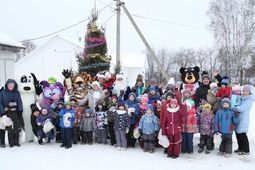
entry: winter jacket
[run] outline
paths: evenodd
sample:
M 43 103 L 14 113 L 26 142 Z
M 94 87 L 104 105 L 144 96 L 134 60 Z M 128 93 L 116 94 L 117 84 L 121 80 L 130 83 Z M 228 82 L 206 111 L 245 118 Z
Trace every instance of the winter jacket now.
M 185 116 L 183 117 L 182 118 L 182 124 L 181 122 L 182 128 L 182 132 L 195 133 L 198 131 L 197 126 L 197 120 L 198 120 L 196 116 L 196 111 L 193 107 L 190 111 L 186 112 Z
M 159 130 L 159 119 L 153 114 L 150 115 L 146 114 L 144 115 L 143 115 L 139 122 L 139 129 L 141 129 L 143 134 L 152 134 Z
M 168 104 L 167 107 L 167 108 L 164 114 L 164 116 L 162 124 L 162 135 L 176 135 L 181 134 L 181 118 L 185 116 L 185 112 L 186 106 L 182 105 L 181 105 L 180 109 L 179 107 L 175 109 L 170 108 Z
M 103 101 L 105 97 L 105 91 L 102 91 L 101 88 L 98 92 L 94 92 L 94 90 L 92 89 L 90 89 L 87 94 L 83 99 L 79 101 L 79 105 L 84 105 L 87 101 L 89 106 L 92 110 L 92 113 L 95 114 L 95 111 L 96 103 L 98 100 L 102 100 Z M 96 98 L 94 97 L 97 96 Z M 96 95 L 97 94 L 99 95 Z
M 73 108 L 75 115 L 74 126 L 78 126 L 76 125 L 80 124 L 81 116 L 82 116 L 81 111 L 79 106 L 77 106 L 73 107 Z
M 148 104 L 152 104 L 155 108 L 156 106 L 156 104 L 159 99 L 160 102 L 161 98 L 160 100 L 160 94 L 161 93 L 157 92 L 153 95 L 152 96 L 149 92 L 148 94 L 148 98 L 149 98 Z
M 108 114 L 111 112 L 115 112 L 117 109 L 117 104 L 115 103 L 113 103 L 109 105 L 108 108 L 108 113 L 107 111 L 108 119 L 107 118 L 108 122 L 114 122 L 114 115 L 112 114 Z
M 201 98 L 202 99 L 207 100 L 207 98 L 208 90 L 210 89 L 209 85 L 200 84 L 200 86 L 196 89 L 195 96 L 195 100 L 194 98 L 196 108 L 199 107 L 200 103 Z
M 215 117 L 214 130 L 215 132 L 219 132 L 225 134 L 233 134 L 233 124 L 237 124 L 239 119 L 237 118 L 239 117 L 235 116 L 236 111 L 232 109 L 228 108 L 226 109 L 218 109 L 218 111 L 216 113 Z
M 212 107 L 214 112 L 216 113 L 216 112 L 221 106 L 220 107 L 220 102 L 218 98 L 217 100 L 216 93 L 214 93 L 210 90 L 208 90 L 207 98 L 207 102 L 211 104 Z
M 51 114 L 47 113 L 46 115 L 41 114 L 40 113 L 36 119 L 36 122 L 38 126 L 43 126 L 46 120 L 49 119 L 52 123 L 53 121 L 53 119 Z
M 130 127 L 130 118 L 126 111 L 124 110 L 118 110 L 114 112 L 110 112 L 109 114 L 113 115 L 115 120 L 114 123 L 114 130 L 119 130 L 124 131 Z
M 35 116 L 34 115 L 32 112 L 31 117 L 31 124 L 33 132 L 36 132 L 43 128 L 42 126 L 38 126 L 36 122 L 37 117 Z
M 255 98 L 254 94 L 252 94 L 248 96 L 244 96 L 242 97 L 242 101 L 241 105 L 236 107 L 237 112 L 240 112 L 239 117 L 239 122 L 235 127 L 235 131 L 238 133 L 247 133 L 249 128 L 250 114 L 250 110 L 252 106 L 253 102 Z
M 15 80 L 11 79 L 8 79 L 5 84 L 5 89 L 1 90 L 0 93 L 0 117 L 7 114 L 6 113 L 5 108 L 8 108 L 9 104 L 9 102 L 16 102 L 17 104 L 17 111 L 22 113 L 23 111 L 23 109 L 21 97 L 19 91 L 17 90 L 18 88 L 18 86 Z M 7 87 L 9 83 L 14 83 L 15 85 L 13 90 L 11 91 L 9 91 Z
M 144 85 L 139 86 L 137 85 L 136 85 L 132 87 L 132 92 L 136 94 L 137 97 L 141 96 L 141 94 L 142 96 L 145 91 L 146 89 L 144 86 Z
M 215 118 L 214 114 L 205 114 L 203 111 L 200 115 L 199 119 L 200 121 L 200 126 L 199 128 L 200 134 L 205 135 L 210 135 L 212 136 L 214 132 L 214 126 Z
M 81 119 L 80 124 L 80 130 L 83 131 L 87 132 L 92 131 L 96 129 L 96 126 L 94 117 L 85 117 Z
M 241 95 L 233 94 L 231 96 L 231 108 L 235 108 L 236 106 L 240 106 L 242 101 L 242 96 Z
M 109 124 L 107 122 L 107 115 L 106 111 L 97 111 L 95 114 L 95 119 L 97 128 L 100 129 L 105 129 L 105 125 Z
M 129 108 L 134 108 L 135 110 L 135 112 L 133 113 L 131 113 L 130 118 L 130 123 L 132 124 L 136 124 L 136 120 L 138 115 L 139 115 L 139 105 L 136 100 L 136 98 L 134 101 L 130 101 L 129 98 L 125 103 L 128 107 Z M 132 93 L 129 94 L 132 95 Z
M 59 115 L 60 120 L 59 125 L 62 128 L 72 128 L 74 123 L 75 118 L 75 114 L 73 110 L 74 109 L 70 109 L 68 110 L 64 108 L 60 110 Z
M 226 97 L 230 98 L 230 91 L 233 89 L 231 87 L 228 87 L 224 88 L 220 88 L 220 89 L 216 95 L 218 97 L 220 97 L 220 99 L 224 99 L 222 98 Z

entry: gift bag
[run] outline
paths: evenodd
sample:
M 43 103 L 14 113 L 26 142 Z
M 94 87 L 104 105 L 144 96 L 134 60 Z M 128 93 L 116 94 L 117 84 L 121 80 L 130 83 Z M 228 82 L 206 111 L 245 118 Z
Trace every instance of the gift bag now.
M 72 117 L 71 113 L 67 113 L 63 115 L 63 122 L 65 127 L 70 127 L 71 125 L 70 117 L 71 119 Z
M 219 134 L 215 134 L 213 139 L 214 145 L 215 143 L 215 148 L 219 148 L 220 145 L 222 140 L 222 135 L 218 133 Z
M 162 130 L 161 128 L 158 134 L 158 141 L 159 139 L 158 143 L 165 148 L 167 148 L 170 144 L 170 142 L 168 138 L 167 137 L 167 136 L 162 135 Z
M 0 127 L 1 129 L 5 129 L 6 126 L 11 126 L 13 124 L 12 120 L 8 117 L 2 117 L 0 120 Z
M 137 139 L 140 137 L 139 128 L 137 126 L 135 129 L 134 127 L 133 134 L 134 138 Z
M 54 125 L 52 123 L 49 119 L 47 119 L 44 124 L 43 129 L 44 133 L 48 133 L 50 130 L 54 128 Z

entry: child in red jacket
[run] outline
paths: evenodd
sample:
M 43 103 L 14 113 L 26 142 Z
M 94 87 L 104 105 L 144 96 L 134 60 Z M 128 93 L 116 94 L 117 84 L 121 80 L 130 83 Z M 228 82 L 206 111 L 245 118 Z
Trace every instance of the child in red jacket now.
M 172 99 L 168 105 L 167 103 L 167 108 L 166 108 L 163 120 L 162 127 L 162 135 L 167 135 L 168 138 L 170 142 L 170 144 L 168 148 L 168 153 L 167 157 L 170 158 L 172 157 L 174 159 L 179 157 L 181 142 L 181 118 L 185 116 L 186 106 L 182 105 L 180 107 L 177 100 L 176 99 Z
M 220 99 L 221 100 L 226 97 L 229 98 L 230 98 L 230 93 L 232 89 L 231 87 L 228 87 L 229 81 L 227 76 L 224 76 L 221 82 L 221 87 L 219 91 L 217 92 L 216 97 Z

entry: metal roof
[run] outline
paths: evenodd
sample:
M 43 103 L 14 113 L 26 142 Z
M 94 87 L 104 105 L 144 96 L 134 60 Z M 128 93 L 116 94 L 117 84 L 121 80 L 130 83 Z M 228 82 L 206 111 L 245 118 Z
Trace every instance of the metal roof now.
M 16 48 L 23 48 L 23 49 L 25 48 L 21 43 L 10 37 L 6 35 L 1 32 L 0 33 L 0 46 L 4 46 Z

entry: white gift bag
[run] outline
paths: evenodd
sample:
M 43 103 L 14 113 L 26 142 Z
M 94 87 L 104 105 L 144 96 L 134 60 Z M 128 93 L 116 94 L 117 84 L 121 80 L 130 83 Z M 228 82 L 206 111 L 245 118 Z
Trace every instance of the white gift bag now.
M 219 132 L 218 134 L 215 134 L 214 137 L 213 141 L 215 145 L 216 148 L 220 148 L 219 147 L 222 141 L 222 136 Z
M 71 125 L 71 121 L 67 120 L 72 117 L 71 113 L 67 113 L 63 115 L 63 122 L 65 127 L 70 127 Z
M 48 133 L 50 130 L 54 128 L 54 125 L 52 123 L 49 119 L 47 119 L 44 124 L 43 129 L 44 133 Z
M 138 139 L 140 137 L 139 128 L 137 126 L 133 131 L 133 135 L 135 139 Z
M 168 138 L 166 137 L 168 136 L 162 135 L 162 130 L 161 128 L 158 134 L 158 141 L 159 139 L 158 143 L 165 148 L 167 148 L 170 144 L 170 142 Z

